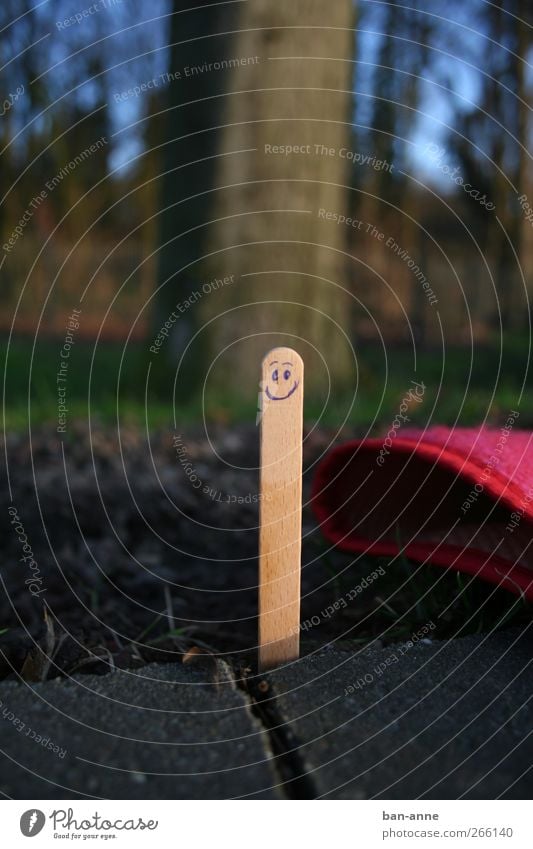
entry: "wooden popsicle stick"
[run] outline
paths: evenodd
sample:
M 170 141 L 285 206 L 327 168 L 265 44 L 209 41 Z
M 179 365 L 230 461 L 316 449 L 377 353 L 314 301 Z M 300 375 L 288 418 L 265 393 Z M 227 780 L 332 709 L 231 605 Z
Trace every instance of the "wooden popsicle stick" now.
M 300 356 L 291 348 L 281 347 L 268 352 L 262 363 L 260 502 L 259 565 L 259 669 L 264 670 L 299 657 L 302 488 L 303 373 L 303 362 Z

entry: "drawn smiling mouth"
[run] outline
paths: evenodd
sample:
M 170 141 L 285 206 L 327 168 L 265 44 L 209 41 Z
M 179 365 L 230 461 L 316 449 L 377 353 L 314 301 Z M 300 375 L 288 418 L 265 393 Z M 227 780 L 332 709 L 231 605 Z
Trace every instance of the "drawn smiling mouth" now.
M 298 387 L 300 381 L 295 381 L 293 386 L 288 393 L 282 396 L 273 396 L 270 391 L 268 387 L 266 389 L 266 393 L 267 397 L 271 400 L 283 400 L 291 396 L 295 391 Z

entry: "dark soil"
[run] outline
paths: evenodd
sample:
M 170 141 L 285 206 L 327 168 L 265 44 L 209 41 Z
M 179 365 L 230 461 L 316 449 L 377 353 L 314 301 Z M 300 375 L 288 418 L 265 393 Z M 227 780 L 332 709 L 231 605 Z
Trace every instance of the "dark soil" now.
M 177 444 L 172 431 L 150 434 L 150 438 L 135 428 L 88 428 L 70 424 L 62 442 L 54 428 L 42 427 L 28 435 L 10 434 L 5 445 L 8 484 L 2 488 L 0 511 L 4 526 L 1 551 L 0 640 L 0 678 L 21 674 L 30 680 L 77 672 L 106 673 L 111 668 L 174 660 L 193 645 L 235 656 L 238 663 L 254 666 L 256 641 L 258 508 L 258 431 L 254 426 L 218 427 L 207 434 L 200 428 L 183 431 Z M 407 636 L 432 620 L 436 626 L 427 639 L 495 627 L 498 622 L 531 616 L 522 603 L 507 593 L 478 582 L 471 583 L 437 568 L 415 567 L 399 558 L 391 564 L 366 557 L 353 558 L 329 548 L 318 529 L 308 503 L 310 483 L 316 464 L 331 442 L 332 433 L 315 429 L 304 437 L 304 494 L 302 596 L 302 620 L 316 623 L 302 632 L 302 654 L 332 642 L 360 644 L 374 640 L 381 644 Z M 324 611 L 380 566 L 386 573 L 333 615 Z M 15 507 L 36 564 L 31 572 L 8 510 Z M 38 595 L 30 593 L 28 581 L 37 576 Z M 49 665 L 35 643 L 54 659 Z

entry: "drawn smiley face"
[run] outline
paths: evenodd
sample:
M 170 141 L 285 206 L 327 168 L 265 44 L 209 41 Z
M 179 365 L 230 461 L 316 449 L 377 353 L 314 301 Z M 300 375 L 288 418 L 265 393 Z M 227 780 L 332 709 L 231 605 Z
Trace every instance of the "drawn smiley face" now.
M 270 374 L 270 378 L 265 390 L 265 393 L 270 400 L 274 401 L 287 399 L 295 392 L 299 385 L 299 381 L 293 377 L 294 365 L 290 361 L 281 362 L 275 360 L 269 363 Z

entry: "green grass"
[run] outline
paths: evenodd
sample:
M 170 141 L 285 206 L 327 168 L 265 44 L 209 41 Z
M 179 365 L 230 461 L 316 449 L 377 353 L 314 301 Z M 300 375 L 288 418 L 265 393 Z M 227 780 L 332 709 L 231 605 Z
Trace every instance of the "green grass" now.
M 442 640 L 499 629 L 512 624 L 518 625 L 531 619 L 533 608 L 530 602 L 501 588 L 497 588 L 483 580 L 453 570 L 427 564 L 421 565 L 409 561 L 401 554 L 394 558 L 363 558 L 354 565 L 339 567 L 327 567 L 333 578 L 330 587 L 331 603 L 344 595 L 380 565 L 386 570 L 367 592 L 373 599 L 367 610 L 343 636 L 343 640 L 358 645 L 367 643 L 378 636 L 383 643 L 392 643 L 409 639 L 412 634 L 429 623 L 435 626 L 427 636 Z
M 331 397 L 323 413 L 324 399 L 306 395 L 305 418 L 308 423 L 336 427 L 345 421 L 349 426 L 381 428 L 392 421 L 413 378 L 427 386 L 422 404 L 410 407 L 411 424 L 431 422 L 471 424 L 486 418 L 493 423 L 504 421 L 510 409 L 520 409 L 520 426 L 533 425 L 533 394 L 528 392 L 519 402 L 528 356 L 527 338 L 506 339 L 500 368 L 500 348 L 496 345 L 477 348 L 472 362 L 468 349 L 447 349 L 444 363 L 440 351 L 419 352 L 416 372 L 411 350 L 406 347 L 387 348 L 387 362 L 380 348 L 366 344 L 358 349 L 359 389 L 355 400 L 347 393 Z M 31 341 L 17 337 L 11 342 L 7 359 L 6 394 L 6 427 L 17 431 L 28 426 L 28 395 L 30 400 L 32 426 L 42 422 L 57 423 L 56 376 L 59 366 L 60 340 L 38 339 L 30 376 Z M 210 392 L 203 408 L 201 396 L 197 393 L 180 400 L 176 412 L 180 425 L 200 421 L 205 413 L 207 420 L 227 423 L 256 420 L 257 387 L 250 387 L 250 391 L 218 394 Z M 116 419 L 118 378 L 123 345 L 106 343 L 98 346 L 91 382 L 91 417 L 93 422 L 114 423 Z M 147 362 L 145 344 L 130 345 L 121 368 L 119 405 L 121 422 L 145 427 L 145 381 Z M 93 344 L 76 341 L 69 361 L 67 385 L 68 421 L 87 419 L 89 380 Z M 148 398 L 148 424 L 150 428 L 171 427 L 173 414 L 171 391 L 173 375 L 169 373 L 152 380 Z

